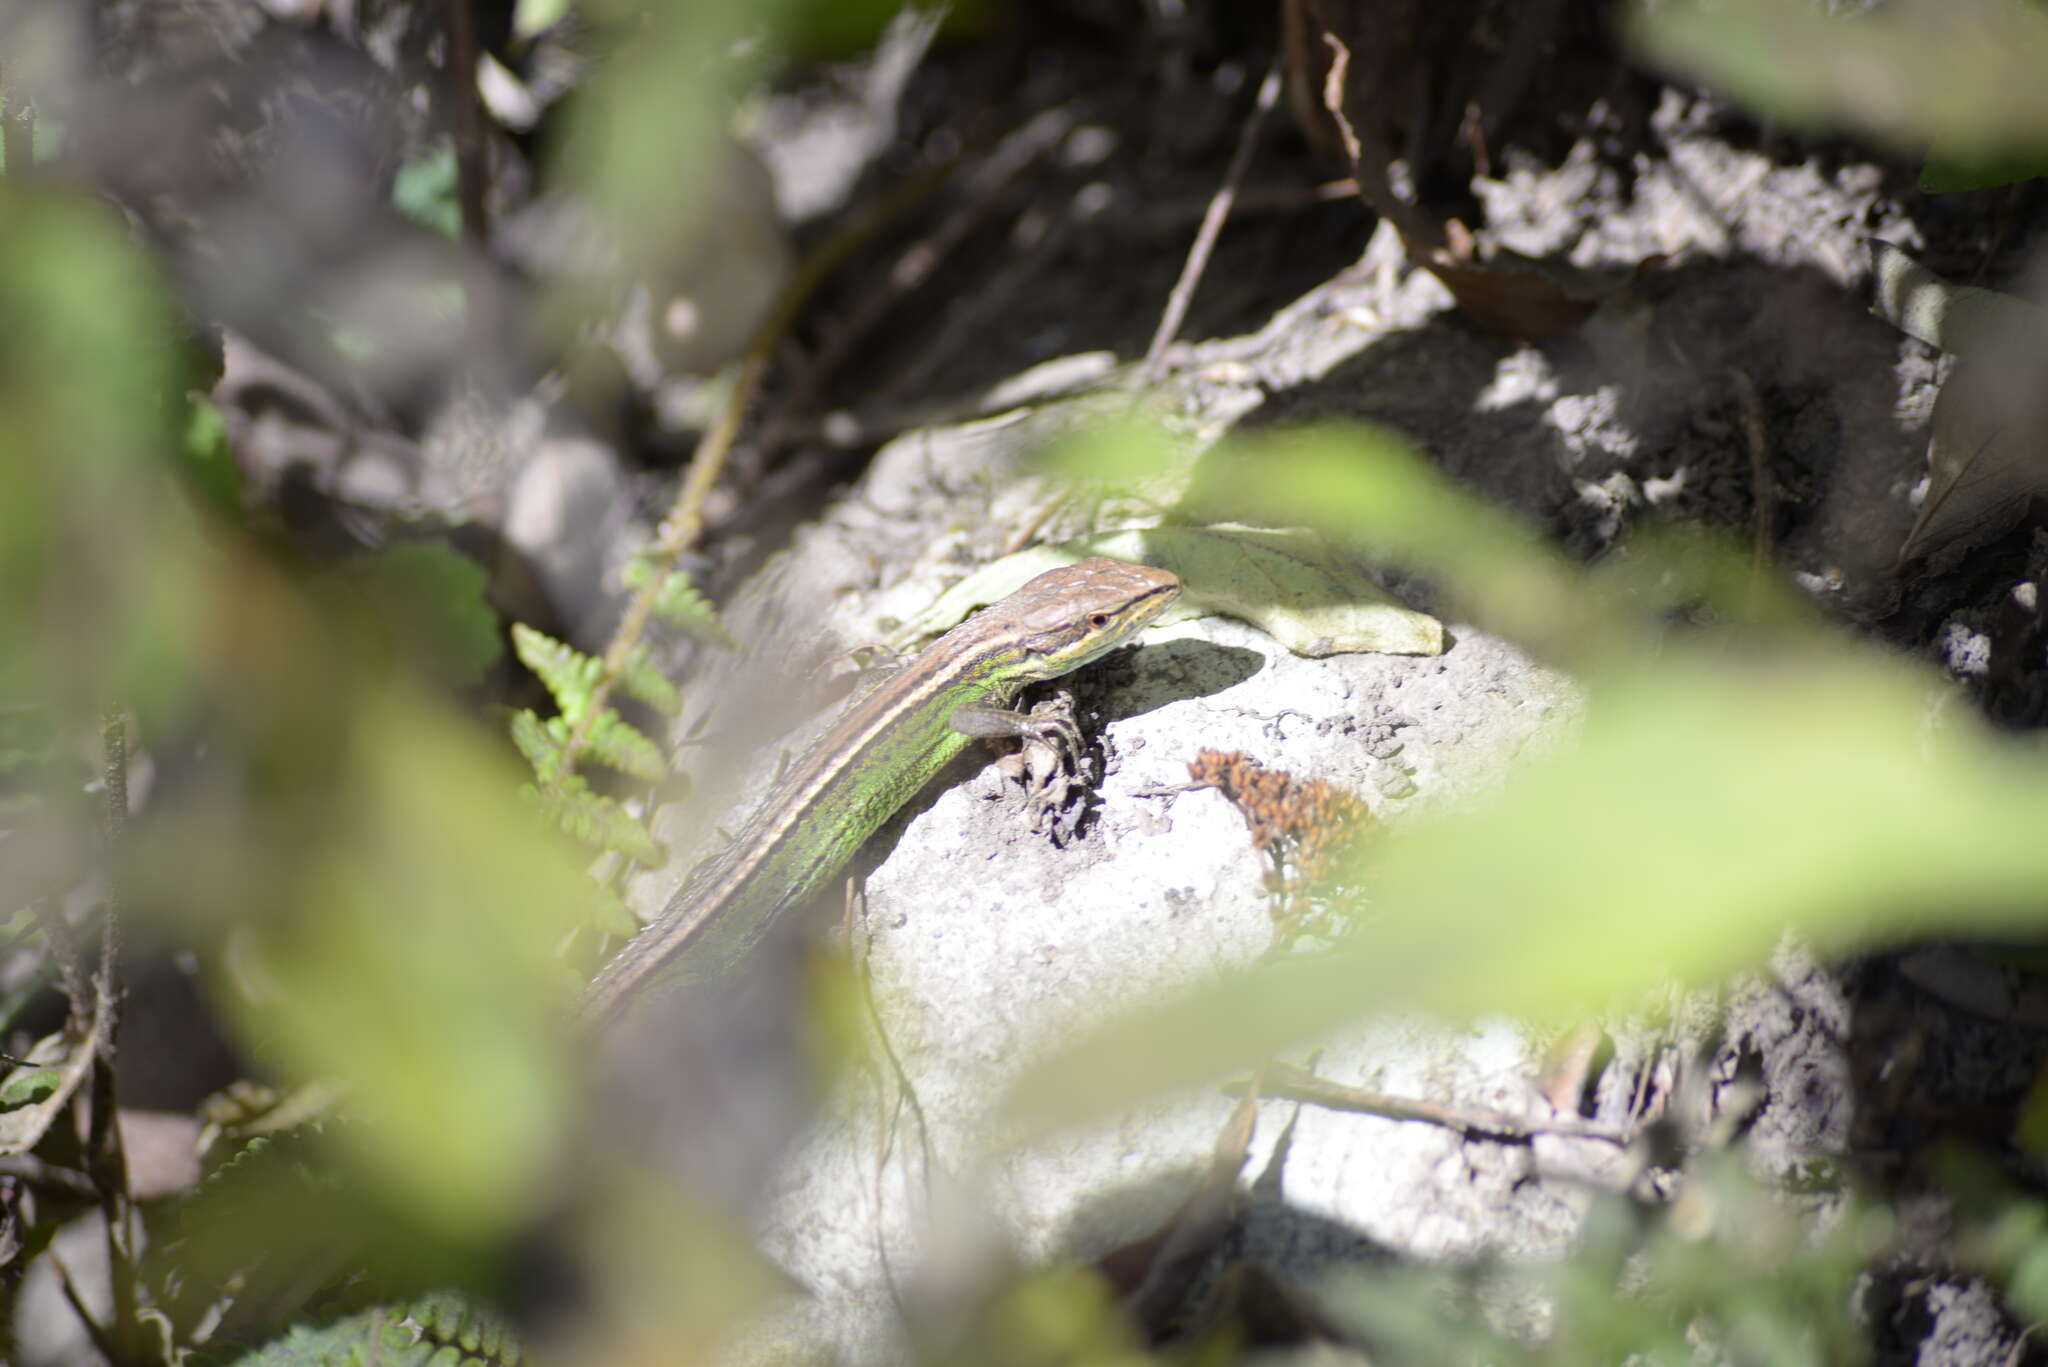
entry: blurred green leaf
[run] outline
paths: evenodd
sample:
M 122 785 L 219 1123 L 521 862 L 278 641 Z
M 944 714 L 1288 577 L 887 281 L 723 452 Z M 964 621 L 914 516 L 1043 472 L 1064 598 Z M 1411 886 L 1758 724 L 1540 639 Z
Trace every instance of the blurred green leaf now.
M 589 0 L 584 9 L 594 23 L 633 36 L 606 55 L 605 79 L 585 87 L 569 111 L 568 135 L 555 160 L 558 182 L 577 185 L 589 198 L 602 221 L 615 227 L 628 268 L 641 271 L 666 260 L 694 235 L 703 203 L 696 181 L 715 160 L 710 154 L 732 102 L 754 77 L 766 52 L 750 41 L 773 29 L 785 9 L 785 0 L 762 3 L 668 3 L 648 8 L 632 0 Z
M 789 51 L 810 59 L 838 59 L 872 47 L 892 20 L 903 10 L 943 10 L 953 7 L 927 3 L 906 5 L 903 0 L 789 0 L 782 41 Z M 974 0 L 968 0 L 962 8 L 978 8 Z
M 449 1293 L 441 1292 L 405 1302 L 363 1310 L 320 1326 L 295 1326 L 282 1339 L 225 1361 L 233 1367 L 349 1367 L 371 1362 L 380 1367 L 498 1367 L 519 1362 L 523 1354 L 516 1333 L 503 1317 Z
M 1715 86 L 1763 115 L 1815 128 L 1846 127 L 1910 151 L 1938 148 L 1944 161 L 1983 164 L 2014 158 L 2037 164 L 2048 151 L 2048 86 L 2038 76 L 2048 65 L 2048 17 L 2039 6 L 2004 0 L 1896 0 L 1865 14 L 1829 15 L 1819 7 L 1768 0 L 1681 0 L 1631 9 L 1628 34 L 1641 52 L 1683 76 Z
M 1628 644 L 1614 638 L 1628 620 L 1558 549 L 1517 516 L 1472 498 L 1390 432 L 1361 426 L 1306 428 L 1213 446 L 1197 462 L 1174 511 L 1175 521 L 1200 523 L 1222 520 L 1314 529 L 1339 548 L 1427 573 L 1479 625 L 1502 632 L 1552 656 L 1587 657 Z
M 457 195 L 457 162 L 453 144 L 444 144 L 403 164 L 394 177 L 392 185 L 392 205 L 406 217 L 451 239 L 459 238 L 461 229 L 461 211 Z
M 2037 1322 L 2048 1316 L 2048 1239 L 2041 1239 L 2025 1252 L 2013 1267 L 2007 1281 L 2007 1292 L 2015 1309 L 2032 1321 Z
M 265 1043 L 285 1072 L 294 1079 L 338 1078 L 350 1084 L 351 1123 L 337 1137 L 360 1152 L 370 1172 L 422 1223 L 454 1237 L 498 1236 L 515 1228 L 547 1200 L 545 1178 L 570 1115 L 565 1010 L 576 984 L 552 951 L 562 934 L 592 913 L 600 900 L 574 866 L 570 847 L 549 837 L 516 795 L 518 776 L 481 740 L 405 693 L 389 691 L 365 701 L 331 784 L 328 840 L 310 854 L 301 904 L 289 919 L 262 928 L 259 963 L 273 990 L 260 1007 L 240 1007 L 248 1039 Z
M 1538 555 L 1533 561 L 1588 629 L 1612 645 L 1585 679 L 1589 704 L 1579 737 L 1565 752 L 1517 771 L 1506 793 L 1483 807 L 1416 817 L 1374 844 L 1375 857 L 1340 882 L 1370 889 L 1355 943 L 1322 961 L 1277 963 L 1112 1026 L 1053 1058 L 1021 1087 L 1017 1105 L 1038 1118 L 1069 1120 L 1127 1100 L 1134 1077 L 1162 1089 L 1194 1082 L 1377 1009 L 1417 1008 L 1571 1018 L 1630 1001 L 1669 979 L 1702 983 L 1761 960 L 1789 929 L 1825 953 L 1922 933 L 1963 934 L 2038 925 L 2048 846 L 2033 835 L 2048 821 L 2048 762 L 1998 742 L 1958 708 L 1941 709 L 1941 682 L 1883 654 L 1813 638 L 1732 656 L 1709 642 L 1625 651 L 1629 638 L 1598 619 L 1624 605 Z M 1338 508 L 1365 519 L 1361 535 L 1387 534 L 1469 591 L 1498 594 L 1497 577 L 1515 561 L 1502 538 L 1481 542 L 1461 569 L 1448 530 L 1497 516 L 1475 508 L 1438 518 L 1431 502 L 1457 497 L 1416 475 L 1369 463 L 1321 469 Z M 1328 435 L 1309 449 L 1327 462 L 1342 452 Z M 1364 518 L 1365 488 L 1388 497 Z
M 0 779 L 12 780 L 41 771 L 57 757 L 59 739 L 50 710 L 41 707 L 17 705 L 0 707 Z
M 1169 526 L 1088 538 L 1073 544 L 1089 553 L 1129 559 L 1142 554 L 1148 562 L 1176 572 L 1184 583 L 1183 599 L 1168 610 L 1165 621 L 1211 613 L 1249 621 L 1299 655 L 1314 657 L 1364 651 L 1435 656 L 1443 649 L 1442 627 L 1434 618 L 1399 604 L 1313 532 L 1218 523 L 1200 527 Z
M 588 710 L 602 669 L 601 661 L 522 623 L 515 622 L 511 629 L 515 652 L 522 663 L 537 676 L 548 689 L 563 717 L 572 723 Z
M 523 40 L 532 38 L 559 23 L 569 12 L 569 0 L 517 0 L 514 12 L 513 29 L 515 36 Z
M 1930 154 L 1923 166 L 1919 186 L 1922 192 L 1930 194 L 1962 192 L 2023 182 L 2048 174 L 2048 147 L 2023 153 L 1977 155 L 1966 151 L 1954 154 Z
M 115 217 L 100 205 L 28 189 L 0 180 L 0 251 L 10 264 L 0 281 L 0 462 L 7 493 L 0 501 L 0 641 L 0 698 L 47 700 L 82 717 L 116 698 L 147 711 L 183 698 L 193 682 L 201 580 L 208 571 L 174 467 L 187 357 L 152 270 Z
M 589 731 L 588 752 L 592 758 L 627 775 L 650 783 L 659 782 L 667 773 L 666 761 L 659 747 L 649 738 L 626 722 L 614 711 L 608 708 L 596 718 Z
M 635 645 L 628 654 L 621 672 L 620 685 L 629 695 L 669 717 L 680 713 L 682 702 L 680 694 L 654 661 L 649 647 L 644 642 Z
M 16 1071 L 0 1084 L 0 1110 L 13 1110 L 45 1100 L 55 1093 L 61 1081 L 61 1074 L 55 1068 L 35 1068 Z
M 499 619 L 486 600 L 488 576 L 482 566 L 443 542 L 419 541 L 392 546 L 368 559 L 360 569 L 387 622 L 397 625 L 407 657 L 450 685 L 465 686 L 477 682 L 502 654 Z
M 716 608 L 697 590 L 686 572 L 679 569 L 660 571 L 660 586 L 652 610 L 662 621 L 705 642 L 729 648 L 734 644 L 717 617 Z M 627 589 L 637 592 L 653 580 L 657 572 L 649 558 L 636 554 L 624 567 L 622 581 Z
M 642 864 L 659 864 L 663 852 L 642 824 L 613 799 L 591 791 L 582 775 L 569 775 L 557 792 L 544 794 L 530 787 L 525 791 L 530 800 L 535 801 L 566 834 L 595 848 L 616 851 Z
M 563 762 L 563 738 L 531 709 L 517 709 L 510 718 L 510 733 L 516 747 L 543 780 L 560 768 Z
M 1741 1156 L 1728 1152 L 1690 1165 L 1677 1201 L 1669 1208 L 1635 1207 L 1615 1196 L 1598 1199 L 1587 1213 L 1573 1256 L 1545 1263 L 1503 1267 L 1391 1266 L 1341 1272 L 1324 1283 L 1318 1303 L 1382 1357 L 1399 1362 L 1482 1362 L 1570 1367 L 1591 1362 L 1689 1363 L 1704 1360 L 1823 1367 L 1858 1361 L 1868 1332 L 1853 1311 L 1854 1289 L 1891 1234 L 1892 1220 L 1882 1209 L 1849 1208 L 1817 1235 L 1808 1216 L 1741 1170 Z M 1544 1306 L 1542 1333 L 1505 1334 L 1498 1326 L 1503 1308 Z
M 242 515 L 241 473 L 227 447 L 225 425 L 219 410 L 208 398 L 196 397 L 191 400 L 180 450 L 186 469 L 201 492 L 219 513 L 230 520 L 239 521 Z
M 1183 583 L 1182 597 L 1157 620 L 1157 626 L 1209 615 L 1231 616 L 1259 627 L 1296 654 L 1311 657 L 1366 651 L 1434 656 L 1442 651 L 1442 627 L 1434 618 L 1401 605 L 1311 530 L 1260 528 L 1226 523 L 1203 526 L 1164 526 L 1111 532 L 1019 552 L 987 565 L 947 591 L 904 629 L 908 641 L 942 632 L 979 607 L 1001 600 L 1038 573 L 1097 554 L 1175 571 Z

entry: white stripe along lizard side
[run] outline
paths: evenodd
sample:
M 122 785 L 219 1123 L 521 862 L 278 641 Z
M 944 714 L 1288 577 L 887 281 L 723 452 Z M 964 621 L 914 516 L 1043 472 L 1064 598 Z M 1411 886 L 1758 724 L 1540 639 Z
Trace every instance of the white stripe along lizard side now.
M 1058 740 L 1064 728 L 1008 710 L 1023 685 L 1068 674 L 1130 641 L 1178 596 L 1181 584 L 1173 573 L 1100 556 L 1045 572 L 952 629 L 849 709 L 786 773 L 730 846 L 685 883 L 662 911 L 602 969 L 584 995 L 579 1013 L 586 1022 L 603 1023 L 650 986 L 712 978 L 738 964 L 781 914 L 801 904 L 845 865 L 863 842 L 975 737 L 1029 735 Z

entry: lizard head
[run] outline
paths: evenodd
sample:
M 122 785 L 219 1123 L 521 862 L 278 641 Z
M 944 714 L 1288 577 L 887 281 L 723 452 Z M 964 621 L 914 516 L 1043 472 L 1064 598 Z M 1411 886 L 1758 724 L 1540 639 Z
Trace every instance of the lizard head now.
M 999 606 L 1022 649 L 1017 678 L 1028 680 L 1052 679 L 1083 666 L 1133 639 L 1180 594 L 1180 579 L 1170 571 L 1098 556 L 1050 570 L 1035 577 Z

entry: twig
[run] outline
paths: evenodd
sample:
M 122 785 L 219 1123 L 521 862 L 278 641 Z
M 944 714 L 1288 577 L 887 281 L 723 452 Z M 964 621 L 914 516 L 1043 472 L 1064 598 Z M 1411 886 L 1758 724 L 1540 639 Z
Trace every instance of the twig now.
M 1754 509 L 1752 575 L 1751 593 L 1755 594 L 1775 544 L 1775 513 L 1776 491 L 1771 469 L 1771 457 L 1762 407 L 1754 381 L 1741 368 L 1732 368 L 1730 373 L 1743 421 L 1743 427 L 1750 453 Z
M 445 0 L 444 25 L 447 53 L 447 78 L 453 106 L 452 129 L 456 160 L 461 241 L 460 272 L 469 360 L 478 366 L 502 348 L 506 325 L 497 277 L 488 264 L 489 216 L 489 152 L 485 113 L 477 78 L 480 56 L 476 33 L 475 0 Z
M 1368 125 L 1363 134 L 1346 112 L 1349 67 L 1352 55 L 1346 43 L 1325 27 L 1320 35 L 1333 56 L 1321 94 L 1323 107 L 1337 128 L 1341 143 L 1353 167 L 1353 181 L 1361 198 L 1380 215 L 1394 223 L 1412 260 L 1424 262 L 1447 245 L 1444 227 L 1436 218 L 1403 199 L 1395 190 L 1387 174 L 1392 155 L 1381 134 Z
M 1347 157 L 1354 165 L 1354 182 L 1358 187 L 1361 197 L 1366 197 L 1366 180 L 1358 172 L 1363 150 L 1360 138 L 1344 110 L 1344 93 L 1351 54 L 1348 46 L 1333 33 L 1325 29 L 1320 36 L 1331 51 L 1331 66 L 1326 74 L 1321 96 L 1323 108 L 1330 114 Z
M 470 246 L 481 250 L 488 236 L 487 205 L 487 160 L 480 95 L 477 84 L 478 51 L 473 0 L 446 0 L 444 15 L 448 54 L 448 72 L 453 100 L 453 130 L 457 167 L 457 186 L 463 240 Z
M 32 1185 L 87 1199 L 96 1198 L 99 1190 L 88 1173 L 54 1164 L 30 1154 L 0 1154 L 0 1177 L 15 1178 Z
M 107 1328 L 94 1319 L 86 1304 L 67 1263 L 54 1246 L 46 1252 L 57 1272 L 62 1293 L 102 1356 L 112 1362 L 120 1363 L 128 1360 L 122 1353 L 122 1345 L 116 1342 Z
M 1330 1081 L 1293 1065 L 1272 1062 L 1265 1071 L 1263 1090 L 1267 1096 L 1296 1100 L 1330 1109 L 1374 1115 L 1389 1119 L 1428 1123 L 1459 1131 L 1469 1137 L 1488 1137 L 1526 1144 L 1541 1134 L 1591 1139 L 1625 1149 L 1631 1141 L 1625 1134 L 1580 1120 L 1533 1120 L 1486 1108 L 1453 1107 L 1431 1102 L 1403 1099 Z M 1242 1095 L 1246 1089 L 1244 1082 L 1226 1085 L 1225 1094 Z
M 1282 60 L 1276 55 L 1259 87 L 1251 114 L 1245 121 L 1223 181 L 1209 205 L 1146 353 L 1143 371 L 1148 378 L 1157 378 L 1166 350 L 1182 327 L 1193 296 L 1241 185 L 1265 117 L 1277 101 L 1282 81 Z
M 98 1026 L 90 1099 L 91 1112 L 86 1165 L 98 1192 L 105 1225 L 112 1301 L 111 1334 L 123 1350 L 117 1361 L 132 1361 L 139 1356 L 136 1271 L 133 1254 L 139 1243 L 119 1123 L 115 1067 L 120 1007 L 118 975 L 127 836 L 128 803 L 125 716 L 116 709 L 103 722 L 105 809 L 104 817 L 108 865 L 107 896 L 103 911 L 101 957 L 94 980 L 93 1007 Z

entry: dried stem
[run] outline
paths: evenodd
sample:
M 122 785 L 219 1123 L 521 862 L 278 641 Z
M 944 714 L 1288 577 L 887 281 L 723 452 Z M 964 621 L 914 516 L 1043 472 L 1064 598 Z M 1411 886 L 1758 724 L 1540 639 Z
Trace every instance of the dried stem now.
M 1212 198 L 1146 353 L 1144 369 L 1149 378 L 1158 375 L 1165 352 L 1183 325 L 1194 293 L 1239 190 L 1265 117 L 1277 102 L 1282 83 L 1282 60 L 1276 55 L 1258 90 L 1252 111 L 1245 121 L 1222 183 Z
M 104 823 L 108 863 L 107 896 L 103 914 L 101 952 L 93 986 L 93 1009 L 97 1028 L 90 1099 L 90 1121 L 86 1158 L 88 1172 L 97 1188 L 105 1227 L 112 1296 L 111 1336 L 122 1351 L 116 1361 L 137 1361 L 141 1343 L 134 1252 L 138 1246 L 138 1233 L 118 1118 L 115 1066 L 120 1006 L 118 971 L 125 879 L 128 805 L 125 715 L 115 710 L 103 722 Z

